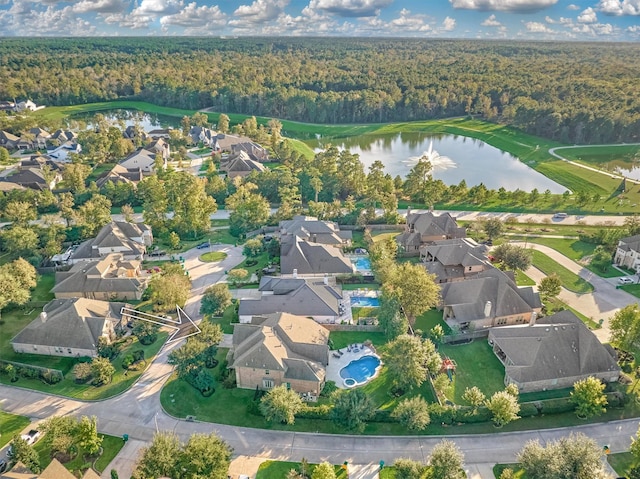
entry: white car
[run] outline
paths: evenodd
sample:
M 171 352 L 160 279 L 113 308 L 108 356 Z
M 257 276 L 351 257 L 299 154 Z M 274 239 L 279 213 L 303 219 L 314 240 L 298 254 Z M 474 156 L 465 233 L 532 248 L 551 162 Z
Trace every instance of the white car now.
M 621 284 L 633 284 L 634 282 L 634 280 L 632 278 L 628 277 L 620 277 L 617 281 Z

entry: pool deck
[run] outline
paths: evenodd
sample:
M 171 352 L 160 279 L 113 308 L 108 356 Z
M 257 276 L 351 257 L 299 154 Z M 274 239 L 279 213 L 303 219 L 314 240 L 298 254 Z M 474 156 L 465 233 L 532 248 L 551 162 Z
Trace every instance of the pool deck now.
M 340 370 L 351 362 L 367 355 L 372 355 L 379 357 L 377 353 L 370 348 L 365 346 L 364 348 L 359 348 L 358 352 L 347 352 L 346 348 L 342 348 L 343 355 L 341 357 L 337 358 L 332 355 L 337 351 L 330 351 L 329 358 L 329 363 L 326 369 L 326 380 L 334 381 L 337 387 L 343 389 L 349 389 L 343 384 L 343 379 L 340 375 Z M 368 380 L 371 381 L 376 375 Z

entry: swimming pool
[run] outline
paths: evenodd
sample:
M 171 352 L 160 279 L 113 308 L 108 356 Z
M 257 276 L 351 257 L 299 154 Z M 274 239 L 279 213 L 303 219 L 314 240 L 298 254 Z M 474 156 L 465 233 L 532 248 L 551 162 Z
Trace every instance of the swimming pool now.
M 379 302 L 379 298 L 375 297 L 369 297 L 351 296 L 351 307 L 379 307 L 380 303 Z
M 353 263 L 357 271 L 371 271 L 371 263 L 369 258 L 367 257 L 357 257 L 352 259 L 352 263 Z
M 348 387 L 352 387 L 366 383 L 370 379 L 375 376 L 381 364 L 380 360 L 377 356 L 371 355 L 367 355 L 352 361 L 340 370 L 340 377 L 343 378 L 344 385 Z

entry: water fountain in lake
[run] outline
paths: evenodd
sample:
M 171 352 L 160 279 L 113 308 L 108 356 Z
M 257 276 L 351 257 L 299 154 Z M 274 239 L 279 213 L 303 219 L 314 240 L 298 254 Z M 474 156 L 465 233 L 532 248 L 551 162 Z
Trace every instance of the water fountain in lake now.
M 437 151 L 433 149 L 433 141 L 430 141 L 429 148 L 420 156 L 412 156 L 402 162 L 408 164 L 412 167 L 424 158 L 431 163 L 432 171 L 442 171 L 457 167 L 456 163 L 452 159 L 447 156 L 441 155 Z

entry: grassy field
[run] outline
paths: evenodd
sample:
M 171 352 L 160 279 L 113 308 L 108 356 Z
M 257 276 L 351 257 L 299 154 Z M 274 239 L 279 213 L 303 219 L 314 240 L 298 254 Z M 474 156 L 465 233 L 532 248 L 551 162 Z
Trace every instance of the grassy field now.
M 536 250 L 532 250 L 533 256 L 532 265 L 548 275 L 555 272 L 560 278 L 562 282 L 562 286 L 569 290 L 579 294 L 588 293 L 593 292 L 593 286 L 589 283 L 575 274 L 546 255 Z
M 211 251 L 213 252 L 209 252 L 202 254 L 199 258 L 199 260 L 205 262 L 218 262 L 224 260 L 227 256 L 227 254 L 223 252 L 217 251 Z
M 498 391 L 504 389 L 504 367 L 493 353 L 486 340 L 479 339 L 469 344 L 452 346 L 445 344 L 440 345 L 439 350 L 443 357 L 448 357 L 454 360 L 458 366 L 453 377 L 453 386 L 449 399 L 457 404 L 466 404 L 462 397 L 467 387 L 478 386 L 487 397 Z
M 611 466 L 616 472 L 619 476 L 624 477 L 628 477 L 631 469 L 640 465 L 638 463 L 630 452 L 625 452 L 623 453 L 611 454 L 607 456 L 607 460 Z
M 292 469 L 298 471 L 300 470 L 300 463 L 295 462 L 277 461 L 264 461 L 259 467 L 256 475 L 256 479 L 283 479 L 287 477 L 287 475 Z M 336 465 L 335 468 L 336 479 L 347 479 L 348 475 L 346 470 L 340 465 Z M 311 475 L 317 464 L 309 464 L 308 474 Z
M 615 167 L 622 166 L 628 169 L 633 167 L 634 160 L 640 159 L 640 145 L 623 144 L 625 145 L 616 145 L 576 147 L 564 147 L 556 149 L 557 154 L 569 160 L 585 164 L 609 171 L 614 172 Z
M 0 449 L 2 449 L 6 444 L 10 442 L 15 434 L 18 434 L 30 424 L 30 419 L 23 416 L 15 415 L 0 411 Z

